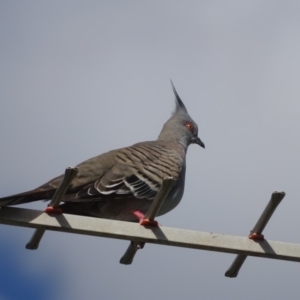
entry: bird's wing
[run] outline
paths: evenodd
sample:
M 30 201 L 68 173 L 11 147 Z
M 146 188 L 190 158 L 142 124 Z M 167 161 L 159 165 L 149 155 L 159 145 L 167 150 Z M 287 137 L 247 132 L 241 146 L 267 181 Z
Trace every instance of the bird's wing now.
M 182 168 L 182 159 L 176 151 L 160 144 L 148 142 L 113 151 L 113 155 L 101 155 L 85 162 L 77 166 L 79 171 L 71 188 L 70 193 L 66 195 L 63 201 L 71 201 L 75 202 L 90 201 L 97 201 L 112 198 L 126 198 L 134 196 L 135 198 L 153 200 L 159 190 L 164 178 L 169 177 L 178 178 Z

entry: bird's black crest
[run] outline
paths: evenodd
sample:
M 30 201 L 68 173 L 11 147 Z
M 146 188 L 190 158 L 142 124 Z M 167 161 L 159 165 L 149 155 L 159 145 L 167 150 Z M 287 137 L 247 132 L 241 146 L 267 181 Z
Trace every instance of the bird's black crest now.
M 187 113 L 187 110 L 183 102 L 179 96 L 172 81 L 173 80 L 169 80 L 171 81 L 172 88 L 176 98 L 176 107 L 175 112 L 183 111 Z

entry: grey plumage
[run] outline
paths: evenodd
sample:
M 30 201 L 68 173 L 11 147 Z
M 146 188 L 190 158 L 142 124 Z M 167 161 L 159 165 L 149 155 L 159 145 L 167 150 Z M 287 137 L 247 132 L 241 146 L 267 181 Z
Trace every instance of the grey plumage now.
M 168 176 L 177 180 L 160 210 L 159 215 L 165 214 L 177 206 L 181 199 L 184 191 L 184 187 L 186 163 L 186 152 L 189 145 L 195 143 L 204 148 L 204 143 L 198 138 L 198 126 L 189 115 L 172 82 L 173 91 L 176 99 L 176 107 L 174 113 L 165 124 L 157 140 L 139 143 L 132 146 L 111 151 L 87 160 L 77 165 L 78 173 L 72 182 L 63 200 L 64 203 L 60 206 L 65 213 L 69 213 L 136 222 L 137 218 L 133 213 L 135 210 L 145 214 L 150 206 L 158 191 L 164 178 Z M 13 205 L 39 200 L 50 200 L 59 185 L 63 177 L 59 176 L 34 190 L 0 199 L 0 206 Z

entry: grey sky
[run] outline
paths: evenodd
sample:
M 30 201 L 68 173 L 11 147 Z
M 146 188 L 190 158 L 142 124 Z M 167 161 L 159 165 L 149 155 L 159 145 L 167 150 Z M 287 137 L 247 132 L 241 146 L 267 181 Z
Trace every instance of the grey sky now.
M 169 79 L 172 79 L 192 118 L 199 124 L 199 135 L 206 145 L 206 150 L 192 145 L 188 151 L 185 195 L 180 205 L 167 215 L 159 218 L 159 222 L 166 226 L 247 236 L 275 189 L 288 193 L 265 230 L 266 237 L 273 240 L 299 243 L 299 164 L 300 92 L 299 78 L 300 62 L 300 3 L 296 1 L 42 1 L 1 1 L 0 6 L 0 82 L 0 135 L 1 197 L 33 188 L 62 173 L 66 167 L 111 149 L 127 146 L 139 141 L 155 139 L 174 108 L 174 101 Z M 141 297 L 145 300 L 156 299 L 269 299 L 296 298 L 299 293 L 300 268 L 298 264 L 257 258 L 248 258 L 237 279 L 224 278 L 224 273 L 233 260 L 234 255 L 151 245 L 139 252 L 132 266 L 122 266 L 118 262 L 127 247 L 127 242 L 108 239 L 47 232 L 38 251 L 26 251 L 24 247 L 33 230 L 0 225 L 1 249 L 0 278 L 14 283 L 9 286 L 0 284 L 0 299 L 12 299 L 13 288 L 24 291 L 21 299 L 37 299 L 42 295 L 47 299 L 127 299 Z M 42 209 L 46 204 L 40 203 L 29 206 Z M 48 290 L 53 282 L 59 288 Z

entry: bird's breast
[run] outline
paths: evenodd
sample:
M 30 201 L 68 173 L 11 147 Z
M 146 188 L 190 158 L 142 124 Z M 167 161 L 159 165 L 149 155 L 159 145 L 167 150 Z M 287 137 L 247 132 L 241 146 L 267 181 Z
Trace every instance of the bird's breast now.
M 177 181 L 169 193 L 162 206 L 158 214 L 158 216 L 162 215 L 167 213 L 173 209 L 178 205 L 182 198 L 184 192 L 185 178 L 185 167 L 183 167 L 180 175 Z

